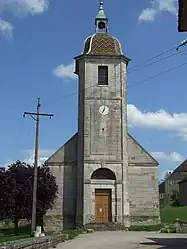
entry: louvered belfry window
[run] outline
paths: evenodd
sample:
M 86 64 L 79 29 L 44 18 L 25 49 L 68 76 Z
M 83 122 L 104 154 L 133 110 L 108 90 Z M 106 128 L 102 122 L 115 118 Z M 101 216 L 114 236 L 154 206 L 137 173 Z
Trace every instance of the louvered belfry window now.
M 98 85 L 104 86 L 108 85 L 108 66 L 98 66 Z

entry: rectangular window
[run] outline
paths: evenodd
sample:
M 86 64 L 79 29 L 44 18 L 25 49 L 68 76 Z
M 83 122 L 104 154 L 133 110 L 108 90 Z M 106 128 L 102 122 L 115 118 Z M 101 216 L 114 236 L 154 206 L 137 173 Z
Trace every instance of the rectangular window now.
M 98 85 L 104 86 L 108 85 L 108 66 L 98 66 Z

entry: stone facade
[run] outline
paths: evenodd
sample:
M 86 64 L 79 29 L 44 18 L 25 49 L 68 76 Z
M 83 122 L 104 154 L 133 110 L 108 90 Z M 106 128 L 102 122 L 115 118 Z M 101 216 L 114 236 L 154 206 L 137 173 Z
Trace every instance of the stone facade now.
M 180 182 L 179 183 L 179 190 L 180 202 L 180 206 L 187 206 L 187 197 L 186 193 L 187 187 L 187 177 L 186 179 Z
M 128 168 L 128 185 L 129 193 L 130 215 L 132 224 L 152 224 L 160 222 L 159 203 L 157 163 L 136 141 L 130 134 L 127 134 Z M 77 165 L 76 166 L 77 158 L 77 154 L 76 145 L 77 147 L 78 134 L 76 134 L 52 156 L 45 162 L 51 169 L 57 180 L 57 184 L 59 185 L 59 198 L 53 210 L 50 210 L 45 218 L 45 222 L 54 230 L 57 225 L 65 229 L 76 228 L 76 201 L 79 195 L 76 189 L 76 185 L 77 181 L 76 177 Z M 107 166 L 100 162 L 88 168 L 86 173 L 89 177 L 84 182 L 87 186 L 85 196 L 87 197 L 86 216 L 85 214 L 86 223 L 92 222 L 94 219 L 94 189 L 102 187 L 106 189 L 108 188 L 112 189 L 112 212 L 113 222 L 117 222 L 120 221 L 120 217 L 115 214 L 121 213 L 119 210 L 121 206 L 120 203 L 122 196 L 120 195 L 121 189 L 120 173 L 119 168 L 112 164 L 108 164 L 107 167 L 113 171 L 117 177 L 117 181 L 111 180 L 103 180 L 98 182 L 97 180 L 91 180 L 91 175 L 95 169 Z M 115 191 L 118 190 L 117 199 L 115 201 Z M 73 160 L 69 156 L 71 153 Z
M 128 64 L 130 60 L 122 54 L 121 45 L 117 39 L 108 33 L 108 19 L 105 15 L 103 8 L 103 3 L 101 0 L 99 12 L 96 18 L 96 34 L 86 40 L 83 53 L 75 58 L 76 64 L 76 68 L 75 72 L 79 78 L 78 132 L 75 136 L 71 139 L 51 157 L 47 160 L 46 164 L 50 166 L 57 179 L 57 183 L 59 186 L 59 198 L 55 208 L 46 215 L 46 222 L 51 222 L 51 227 L 58 220 L 59 225 L 65 228 L 81 227 L 94 222 L 113 222 L 128 227 L 133 223 L 150 223 L 159 222 L 159 201 L 157 168 L 158 164 L 127 132 L 127 110 L 126 87 L 126 73 Z M 105 73 L 99 74 L 100 67 Z M 100 110 L 108 110 L 105 113 Z M 104 78 L 104 85 L 98 82 L 103 82 Z
M 92 200 L 87 197 L 90 190 L 94 191 L 92 183 L 88 184 L 88 181 L 90 181 L 91 175 L 94 171 L 101 167 L 101 163 L 104 163 L 106 168 L 108 168 L 116 174 L 116 178 L 119 183 L 117 196 L 121 196 L 119 206 L 122 206 L 118 213 L 118 217 L 122 223 L 129 215 L 129 208 L 127 178 L 128 161 L 127 148 L 127 141 L 126 137 L 127 133 L 126 128 L 127 118 L 125 88 L 126 84 L 125 80 L 126 70 L 126 61 L 123 57 L 101 56 L 103 57 L 84 56 L 76 58 L 77 67 L 76 73 L 79 75 L 79 87 L 80 91 L 79 102 L 79 112 L 78 151 L 83 151 L 78 155 L 77 168 L 78 166 L 77 182 L 78 186 L 77 186 L 79 197 L 77 200 L 78 223 L 81 225 L 88 224 L 91 213 L 88 209 L 89 203 Z M 110 86 L 98 86 L 96 82 L 98 82 L 98 65 L 103 65 L 108 66 L 109 78 Z M 104 105 L 109 108 L 109 114 L 103 117 L 99 112 L 99 108 Z M 121 73 L 125 76 L 123 77 L 119 77 Z M 84 217 L 81 216 L 84 212 Z
M 77 133 L 63 146 L 53 155 L 45 163 L 50 166 L 52 172 L 56 178 L 56 182 L 59 188 L 58 193 L 59 197 L 53 210 L 49 210 L 46 217 L 45 217 L 44 221 L 49 230 L 55 230 L 56 226 L 60 227 L 64 227 L 67 229 L 75 227 L 76 211 L 76 202 L 77 196 L 76 185 L 77 163 Z
M 146 224 L 151 223 L 151 224 L 160 222 L 159 200 L 158 179 L 158 164 L 156 160 L 148 153 L 144 149 L 132 136 L 128 135 L 128 153 L 129 157 L 128 172 L 129 190 L 130 206 L 130 210 L 131 220 L 133 224 L 144 223 Z

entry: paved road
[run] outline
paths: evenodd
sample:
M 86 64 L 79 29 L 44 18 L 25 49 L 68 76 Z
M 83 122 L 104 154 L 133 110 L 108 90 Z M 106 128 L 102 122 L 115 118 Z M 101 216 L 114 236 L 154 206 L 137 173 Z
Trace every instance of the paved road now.
M 73 240 L 63 243 L 57 246 L 57 249 L 159 249 L 157 248 L 164 249 L 187 249 L 187 235 L 169 234 L 161 234 L 153 232 L 150 233 L 146 232 L 93 232 L 95 233 L 81 235 Z

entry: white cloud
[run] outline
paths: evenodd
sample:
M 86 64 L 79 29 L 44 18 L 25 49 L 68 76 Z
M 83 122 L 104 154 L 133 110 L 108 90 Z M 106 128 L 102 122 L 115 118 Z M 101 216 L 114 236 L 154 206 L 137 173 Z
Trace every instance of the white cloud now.
M 169 165 L 170 169 L 165 170 L 160 172 L 159 174 L 159 178 L 161 182 L 165 179 L 166 175 L 168 175 L 172 173 L 176 167 L 184 161 L 184 157 L 180 154 L 177 152 L 166 153 L 164 152 L 151 152 L 151 154 L 160 164 L 161 165 Z
M 155 16 L 157 13 L 157 11 L 151 8 L 147 8 L 143 10 L 140 15 L 139 18 L 140 21 L 153 21 L 155 17 Z
M 151 155 L 159 161 L 159 160 L 163 160 L 172 162 L 181 163 L 184 159 L 184 157 L 183 156 L 176 152 L 167 153 L 163 152 L 152 152 Z
M 143 9 L 139 16 L 139 21 L 154 21 L 155 17 L 160 13 L 165 12 L 172 13 L 170 14 L 176 15 L 177 13 L 177 8 L 178 0 L 152 0 L 151 2 L 151 6 L 152 7 Z
M 9 37 L 11 37 L 13 29 L 13 25 L 3 19 L 3 15 L 5 12 L 9 12 L 18 17 L 20 17 L 24 15 L 31 15 L 40 14 L 44 12 L 48 9 L 49 4 L 49 0 L 0 0 L 0 32 L 5 35 Z
M 66 78 L 75 79 L 78 77 L 74 74 L 75 68 L 75 63 L 70 64 L 66 65 L 62 64 L 56 67 L 53 71 L 53 73 L 56 77 L 61 78 Z
M 173 173 L 174 170 L 166 170 L 162 172 L 159 174 L 159 177 L 160 183 L 164 181 L 166 177 Z
M 40 166 L 57 150 L 54 149 L 41 149 L 40 151 L 39 149 L 38 165 Z M 23 152 L 23 158 L 18 159 L 22 162 L 24 162 L 28 164 L 33 165 L 34 163 L 34 150 L 29 149 L 24 151 Z M 6 168 L 13 163 L 15 163 L 17 159 L 15 160 L 10 160 L 5 164 L 1 166 L 0 167 L 4 167 Z
M 38 165 L 42 165 L 55 151 L 55 149 L 44 149 L 42 150 L 43 149 L 39 150 Z M 34 150 L 29 150 L 25 151 L 26 156 L 24 157 L 26 158 L 22 158 L 24 159 L 20 161 L 22 161 L 29 164 L 33 165 L 34 163 Z
M 169 131 L 174 131 L 177 135 L 183 137 L 187 142 L 187 113 L 177 113 L 171 114 L 165 111 L 166 110 L 162 110 L 155 112 L 144 112 L 140 110 L 135 106 L 129 103 L 128 108 L 128 121 L 130 126 L 133 127 L 142 127 L 155 129 Z
M 12 37 L 12 33 L 13 27 L 10 23 L 5 21 L 1 19 L 0 20 L 0 33 L 1 33 L 8 38 L 11 38 Z

